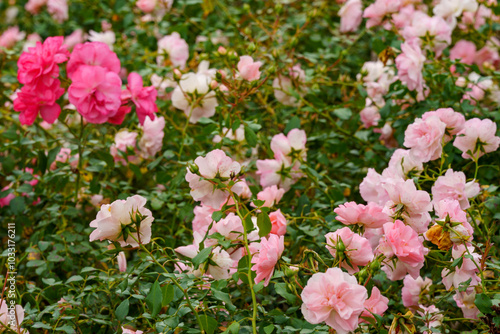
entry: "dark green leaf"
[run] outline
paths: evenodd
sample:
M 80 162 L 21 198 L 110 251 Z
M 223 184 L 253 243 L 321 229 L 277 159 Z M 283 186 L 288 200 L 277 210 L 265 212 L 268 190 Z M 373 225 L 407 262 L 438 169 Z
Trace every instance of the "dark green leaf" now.
M 128 314 L 129 312 L 129 299 L 127 299 L 120 303 L 120 305 L 116 308 L 115 313 L 116 317 L 119 321 L 123 321 Z
M 152 286 L 149 293 L 146 298 L 146 303 L 151 312 L 151 314 L 154 318 L 160 311 L 162 306 L 162 303 L 163 295 L 158 281 L 155 281 L 155 282 Z
M 258 214 L 257 219 L 257 223 L 259 230 L 259 236 L 262 237 L 267 236 L 270 232 L 272 228 L 272 224 L 270 219 L 268 215 L 266 213 L 262 212 Z

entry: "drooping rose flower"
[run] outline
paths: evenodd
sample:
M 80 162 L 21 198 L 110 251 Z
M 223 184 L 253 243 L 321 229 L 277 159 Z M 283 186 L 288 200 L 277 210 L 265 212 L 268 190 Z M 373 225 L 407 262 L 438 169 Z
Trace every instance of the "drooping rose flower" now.
M 274 272 L 274 269 L 284 250 L 284 237 L 273 234 L 271 234 L 266 238 L 261 238 L 260 245 L 260 249 L 258 253 L 253 255 L 252 260 L 253 265 L 251 269 L 256 272 L 255 282 L 256 284 L 263 280 L 264 280 L 264 285 L 267 286 Z
M 287 230 L 287 221 L 283 214 L 282 214 L 280 209 L 277 209 L 279 210 L 269 213 L 269 217 L 271 221 L 272 225 L 272 228 L 270 233 L 275 234 L 279 236 L 285 235 Z

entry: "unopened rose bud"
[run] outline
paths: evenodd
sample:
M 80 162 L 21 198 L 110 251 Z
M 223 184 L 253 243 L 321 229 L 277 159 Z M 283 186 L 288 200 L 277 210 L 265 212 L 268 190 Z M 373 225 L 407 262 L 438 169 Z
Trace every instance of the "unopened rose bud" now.
M 283 5 L 280 3 L 278 3 L 275 7 L 274 9 L 276 13 L 276 14 L 280 14 L 281 13 L 283 9 Z
M 256 50 L 256 46 L 255 43 L 251 42 L 248 46 L 247 48 L 250 53 L 252 53 Z
M 251 12 L 251 9 L 249 5 L 248 4 L 244 4 L 243 6 L 243 10 L 248 13 Z
M 213 90 L 215 90 L 218 86 L 218 85 L 217 81 L 213 80 L 212 81 L 210 84 L 210 88 Z
M 182 75 L 181 71 L 178 69 L 174 69 L 173 74 L 174 72 L 174 79 L 179 80 L 181 79 Z
M 216 72 L 216 78 L 220 80 L 221 79 L 226 79 L 227 75 L 225 71 L 224 70 L 220 70 Z
M 188 167 L 191 173 L 196 174 L 199 172 L 199 167 L 195 164 L 191 164 L 193 165 L 189 165 Z
M 267 71 L 269 74 L 274 74 L 276 71 L 276 67 L 273 65 L 269 67 Z
M 465 87 L 466 85 L 466 79 L 463 77 L 459 77 L 456 81 L 456 86 L 461 87 Z
M 223 56 L 227 54 L 227 51 L 225 47 L 221 46 L 219 46 L 218 50 L 217 50 L 219 54 Z

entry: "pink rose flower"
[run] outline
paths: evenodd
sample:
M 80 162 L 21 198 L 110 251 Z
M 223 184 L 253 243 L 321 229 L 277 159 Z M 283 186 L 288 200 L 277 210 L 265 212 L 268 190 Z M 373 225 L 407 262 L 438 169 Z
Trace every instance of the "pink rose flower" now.
M 477 196 L 481 190 L 479 184 L 475 181 L 466 182 L 466 178 L 464 172 L 455 172 L 451 169 L 447 169 L 445 175 L 438 177 L 431 190 L 432 192 L 434 204 L 445 199 L 451 199 L 458 200 L 462 209 L 464 210 L 470 207 L 468 199 Z
M 287 227 L 287 223 L 286 219 L 279 209 L 278 210 L 270 213 L 269 216 L 270 219 L 272 224 L 272 228 L 270 233 L 275 234 L 279 236 L 282 236 L 286 234 Z
M 254 81 L 259 79 L 261 74 L 259 70 L 259 69 L 262 64 L 260 61 L 256 62 L 254 62 L 251 56 L 241 56 L 237 66 L 240 76 L 244 79 L 248 81 Z
M 469 286 L 475 286 L 480 284 L 481 279 L 477 274 L 479 270 L 476 264 L 481 264 L 481 256 L 474 252 L 474 247 L 470 244 L 466 246 L 462 244 L 455 244 L 452 249 L 452 261 L 463 257 L 462 263 L 460 266 L 455 266 L 453 271 L 451 271 L 447 268 L 443 269 L 441 274 L 442 278 L 442 282 L 447 290 L 451 290 L 452 285 L 455 289 L 459 288 L 461 283 L 466 282 L 470 280 Z M 464 257 L 466 255 L 469 255 L 473 258 Z
M 10 201 L 16 196 L 12 193 L 10 193 L 5 196 L 1 197 L 0 198 L 0 208 L 10 205 Z M 6 186 L 0 191 L 5 192 L 11 188 L 10 186 Z
M 106 122 L 117 114 L 121 104 L 121 80 L 117 74 L 101 66 L 95 66 L 81 65 L 72 75 L 72 83 L 68 90 L 69 101 L 74 105 L 79 113 L 90 123 L 101 124 Z
M 442 312 L 434 305 L 432 305 L 428 307 L 422 306 L 424 305 L 419 305 L 420 310 L 418 312 L 424 322 L 425 326 L 429 329 L 433 328 L 437 329 L 441 326 L 444 315 L 439 313 Z M 430 334 L 435 332 L 431 330 L 432 331 L 424 331 L 423 334 Z
M 429 36 L 432 41 L 431 45 L 437 56 L 441 55 L 442 51 L 451 43 L 451 38 L 452 30 L 451 28 L 442 17 L 436 16 L 431 17 L 422 12 L 416 12 L 412 19 L 412 24 L 405 27 L 403 31 L 403 38 L 408 41 L 415 38 L 419 39 L 424 38 L 421 42 L 426 43 L 426 36 Z
M 289 92 L 294 91 L 300 96 L 304 95 L 305 88 L 303 84 L 305 81 L 305 72 L 301 68 L 299 63 L 289 70 L 289 78 L 282 75 L 278 75 L 273 81 L 274 95 L 277 100 L 284 105 L 289 106 L 298 106 L 300 103 L 298 99 Z
M 404 144 L 406 147 L 411 148 L 411 154 L 420 161 L 425 162 L 437 159 L 441 156 L 442 150 L 442 143 L 446 128 L 446 123 L 443 123 L 437 115 L 426 117 L 426 119 L 417 118 L 414 123 L 410 124 L 406 130 Z
M 379 112 L 379 108 L 373 105 L 364 108 L 360 113 L 360 117 L 363 124 L 365 128 L 369 128 L 373 126 L 377 126 L 378 122 L 381 118 L 381 116 Z
M 115 140 L 114 144 L 117 150 L 119 150 L 123 152 L 126 152 L 129 147 L 133 149 L 135 148 L 136 144 L 136 140 L 138 135 L 137 132 L 131 132 L 127 130 L 123 130 L 118 132 L 115 134 Z
M 364 312 L 364 304 L 368 297 L 366 288 L 358 284 L 356 278 L 344 272 L 339 268 L 330 268 L 324 273 L 315 273 L 309 280 L 301 294 L 301 297 L 303 302 L 301 310 L 305 320 L 312 324 L 318 324 L 323 322 L 335 329 L 338 334 L 345 334 L 355 330 L 358 326 L 358 322 L 359 316 Z
M 424 83 L 422 73 L 424 63 L 426 59 L 421 50 L 418 39 L 414 38 L 403 43 L 401 46 L 402 53 L 396 57 L 395 61 L 398 72 L 398 76 L 402 83 L 406 84 L 409 90 L 417 90 L 418 92 L 422 92 Z
M 241 168 L 240 164 L 229 157 L 220 149 L 217 149 L 210 152 L 204 157 L 197 157 L 194 162 L 199 170 L 199 175 L 194 174 L 188 169 L 186 176 L 186 181 L 188 181 L 191 189 L 191 195 L 195 201 L 201 201 L 203 204 L 208 205 L 215 209 L 219 209 L 228 199 L 229 194 L 226 190 L 216 189 L 215 187 L 209 180 L 216 178 L 220 178 L 225 185 L 240 172 Z M 205 179 L 200 179 L 201 177 Z
M 39 113 L 45 122 L 52 124 L 56 121 L 60 114 L 61 110 L 60 106 L 55 101 L 64 94 L 64 89 L 60 85 L 60 81 L 56 79 L 52 81 L 52 86 L 47 86 L 37 89 L 36 86 L 26 85 L 22 87 L 14 101 L 13 107 L 15 111 L 20 112 L 19 119 L 21 124 L 26 125 L 32 125 Z
M 139 142 L 139 147 L 143 156 L 146 157 L 154 157 L 157 153 L 161 151 L 163 144 L 165 121 L 164 117 L 157 117 L 153 120 L 146 116 L 143 126 L 143 135 Z
M 254 255 L 251 262 L 255 264 L 250 269 L 256 272 L 255 282 L 257 285 L 260 281 L 264 280 L 264 286 L 268 286 L 271 278 L 274 272 L 274 268 L 276 265 L 284 250 L 284 236 L 278 236 L 274 234 L 270 234 L 267 238 L 260 238 L 260 249 L 259 253 Z
M 169 55 L 170 60 L 175 67 L 179 67 L 182 69 L 184 68 L 189 57 L 189 47 L 185 40 L 181 38 L 179 32 L 174 32 L 170 35 L 166 36 L 162 38 L 158 41 L 158 54 L 157 61 L 159 65 L 163 64 L 164 60 L 163 54 L 166 53 Z
M 159 110 L 156 104 L 157 90 L 153 86 L 145 87 L 143 85 L 143 81 L 141 76 L 135 72 L 133 72 L 128 75 L 128 81 L 127 88 L 122 93 L 122 99 L 125 103 L 130 100 L 135 104 L 138 118 L 141 125 L 144 125 L 145 118 L 148 116 L 153 121 L 155 117 L 155 113 Z
M 143 334 L 143 331 L 138 330 L 136 331 L 122 327 L 121 326 L 122 330 L 122 334 Z
M 419 306 L 419 301 L 420 295 L 423 291 L 427 290 L 433 283 L 431 279 L 426 277 L 424 279 L 419 276 L 417 278 L 413 278 L 411 275 L 407 275 L 403 281 L 402 295 L 403 305 L 408 308 L 415 307 Z
M 366 27 L 370 28 L 381 24 L 384 17 L 388 14 L 394 13 L 398 12 L 401 6 L 401 0 L 377 0 L 369 6 L 364 10 L 363 17 L 368 19 L 366 23 Z
M 75 46 L 84 42 L 84 33 L 82 29 L 76 29 L 74 32 L 64 38 L 64 43 L 68 48 L 69 49 L 73 49 Z
M 24 321 L 25 313 L 23 307 L 14 303 L 11 304 L 9 300 L 0 299 L 0 329 L 3 332 L 7 332 L 10 330 L 5 330 L 4 324 L 13 332 L 21 334 L 30 334 L 27 330 L 20 328 L 21 323 Z M 12 318 L 15 321 L 11 321 Z
M 280 189 L 275 185 L 270 186 L 265 188 L 257 194 L 257 199 L 263 201 L 264 201 L 263 207 L 271 207 L 279 203 L 285 192 L 285 190 L 284 189 Z
M 402 29 L 406 27 L 407 26 L 412 24 L 412 20 L 414 16 L 418 15 L 413 5 L 408 5 L 403 7 L 399 10 L 399 11 L 393 14 L 392 15 L 392 22 L 396 28 Z
M 380 228 L 386 223 L 391 221 L 392 219 L 384 209 L 383 207 L 374 202 L 370 202 L 366 205 L 360 204 L 353 202 L 346 202 L 334 210 L 337 215 L 336 219 L 346 225 L 363 225 L 368 228 Z
M 476 56 L 476 47 L 474 43 L 469 41 L 463 40 L 459 40 L 461 41 L 456 42 L 454 46 L 450 51 L 450 59 L 453 60 L 458 59 L 465 64 L 472 65 Z
M 364 238 L 368 239 L 368 240 L 373 251 L 375 251 L 379 244 L 381 238 L 383 234 L 383 228 L 365 228 L 363 235 Z
M 440 119 L 440 121 L 446 124 L 446 130 L 445 141 L 448 142 L 453 138 L 449 135 L 455 135 L 464 129 L 465 121 L 465 117 L 460 113 L 456 112 L 451 108 L 440 108 L 435 111 L 431 111 L 427 112 L 422 115 L 422 120 L 424 121 L 431 117 L 436 116 Z
M 481 120 L 477 118 L 474 118 L 467 121 L 462 131 L 458 133 L 453 145 L 463 152 L 462 157 L 465 159 L 477 159 L 483 155 L 497 150 L 500 144 L 500 137 L 495 136 L 497 128 L 496 124 L 489 119 L 485 119 Z
M 146 13 L 150 13 L 155 9 L 157 2 L 157 0 L 139 0 L 136 2 L 136 6 L 141 10 Z
M 145 205 L 147 201 L 143 196 L 135 195 L 124 200 L 117 200 L 110 204 L 103 204 L 95 219 L 89 225 L 95 229 L 90 235 L 90 241 L 100 240 L 101 241 L 106 240 L 119 242 L 122 247 L 129 245 L 133 247 L 139 247 L 139 243 L 146 244 L 150 242 L 151 238 L 151 225 L 154 219 L 150 210 L 146 209 Z M 129 225 L 138 231 L 136 232 L 129 231 L 126 241 L 124 238 L 123 228 L 127 228 Z M 134 221 L 139 214 L 144 218 L 140 221 Z
M 55 170 L 57 167 L 56 161 L 57 162 L 64 163 L 68 163 L 71 156 L 71 149 L 67 148 L 61 148 L 59 152 L 56 156 L 56 157 L 55 161 L 51 164 L 50 168 L 51 170 Z
M 383 206 L 390 199 L 383 185 L 387 179 L 378 173 L 373 168 L 369 168 L 368 171 L 367 176 L 364 178 L 359 187 L 362 198 L 367 202 L 374 202 L 378 204 Z
M 498 52 L 494 46 L 493 45 L 489 45 L 487 44 L 481 49 L 476 52 L 475 56 L 474 63 L 478 65 L 479 69 L 483 72 L 486 66 L 486 68 L 494 66 L 500 61 L 500 56 Z
M 457 290 L 453 298 L 457 304 L 458 307 L 461 308 L 464 318 L 474 319 L 478 319 L 478 316 L 480 312 L 478 308 L 476 307 L 475 303 L 476 293 L 474 288 L 469 288 L 465 291 Z
M 395 223 L 387 223 L 383 225 L 384 235 L 381 239 L 379 244 L 378 251 L 386 256 L 385 264 L 389 266 L 392 264 L 390 259 L 394 257 L 401 262 L 413 268 L 420 270 L 424 262 L 424 247 L 417 234 L 411 227 L 406 225 L 400 220 L 396 220 Z M 400 272 L 395 278 L 393 275 L 392 279 L 400 279 L 405 275 L 400 275 Z M 413 277 L 417 277 L 414 272 L 410 273 Z
M 389 299 L 381 294 L 379 289 L 375 285 L 372 289 L 370 297 L 365 301 L 364 306 L 366 310 L 361 314 L 361 317 L 375 318 L 372 314 L 376 314 L 382 316 L 387 309 L 388 309 L 388 305 Z M 359 321 L 368 323 L 368 321 L 362 319 Z
M 32 14 L 38 14 L 43 6 L 47 3 L 47 0 L 30 0 L 26 3 L 25 8 L 26 10 Z
M 281 134 L 276 135 L 272 138 L 270 146 L 274 154 L 275 159 L 279 161 L 287 160 L 290 164 L 297 158 L 301 160 L 306 160 L 307 156 L 306 150 L 306 146 L 307 139 L 305 131 L 297 129 L 292 129 L 287 135 Z
M 200 206 L 196 206 L 193 211 L 195 216 L 192 222 L 193 233 L 196 232 L 201 235 L 205 235 L 208 230 L 209 225 L 213 222 L 212 214 L 217 210 L 209 206 L 203 204 Z
M 53 19 L 59 23 L 61 23 L 67 20 L 68 18 L 68 5 L 67 0 L 48 0 L 47 3 L 47 9 L 48 11 L 51 15 Z
M 362 19 L 363 12 L 363 8 L 361 0 L 349 0 L 343 5 L 338 14 L 341 18 L 340 25 L 340 32 L 351 32 L 356 31 L 361 23 Z
M 120 273 L 121 272 L 126 272 L 127 268 L 127 260 L 124 252 L 119 252 L 117 258 L 118 265 Z
M 83 44 L 79 44 L 75 46 L 67 65 L 67 73 L 69 78 L 73 80 L 73 76 L 80 66 L 85 65 L 97 66 L 105 68 L 108 71 L 118 74 L 120 71 L 121 66 L 120 61 L 115 53 L 111 50 L 107 44 L 100 42 L 87 42 Z
M 24 32 L 20 32 L 18 27 L 14 26 L 9 28 L 3 32 L 0 36 L 0 48 L 4 48 L 9 49 L 13 48 L 17 42 L 22 41 L 26 34 Z
M 238 216 L 231 212 L 224 218 L 215 223 L 214 224 L 210 234 L 216 233 L 217 232 L 223 236 L 227 239 L 231 240 L 235 240 L 240 239 L 244 232 L 243 229 L 243 225 L 241 220 Z
M 423 170 L 423 163 L 420 161 L 410 153 L 410 150 L 396 149 L 393 153 L 386 169 L 382 173 L 383 177 L 395 176 L 399 177 L 403 179 L 407 179 L 408 174 L 413 171 L 414 172 L 418 172 Z
M 334 232 L 331 232 L 325 235 L 327 246 L 326 247 L 334 258 L 337 258 L 337 252 L 340 251 L 340 248 L 344 248 L 340 255 L 341 263 L 341 267 L 346 269 L 351 275 L 359 271 L 359 266 L 365 266 L 373 260 L 374 256 L 369 241 L 365 238 L 351 231 L 347 226 Z M 339 242 L 344 245 L 340 247 Z M 343 260 L 345 255 L 345 261 Z
M 267 187 L 275 185 L 285 190 L 286 191 L 290 189 L 291 185 L 297 182 L 297 181 L 302 175 L 299 171 L 300 164 L 297 162 L 291 167 L 287 160 L 280 161 L 272 159 L 266 159 L 264 160 L 257 160 L 256 164 L 258 169 L 256 173 L 258 175 L 260 175 L 260 185 L 263 187 Z

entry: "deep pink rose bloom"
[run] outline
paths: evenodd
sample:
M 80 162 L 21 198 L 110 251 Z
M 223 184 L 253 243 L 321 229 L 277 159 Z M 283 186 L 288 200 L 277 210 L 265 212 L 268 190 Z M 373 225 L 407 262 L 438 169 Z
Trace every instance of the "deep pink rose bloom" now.
M 398 72 L 398 76 L 401 81 L 406 84 L 409 90 L 417 90 L 418 92 L 422 92 L 424 83 L 422 73 L 424 63 L 426 59 L 419 45 L 419 41 L 416 37 L 403 43 L 401 46 L 402 53 L 396 57 L 395 61 Z
M 339 268 L 330 268 L 324 273 L 316 273 L 310 278 L 301 294 L 301 297 L 303 302 L 301 310 L 305 320 L 312 324 L 318 324 L 323 322 L 335 329 L 338 334 L 345 334 L 355 330 L 358 326 L 359 317 L 364 310 L 364 304 L 368 297 L 366 288 L 358 284 L 356 278 L 344 272 Z
M 463 63 L 470 65 L 473 63 L 476 56 L 476 47 L 474 43 L 469 41 L 463 40 L 459 40 L 450 51 L 450 59 L 452 60 L 459 59 Z
M 60 81 L 56 79 L 52 81 L 52 86 L 46 86 L 40 90 L 36 90 L 33 86 L 27 85 L 23 86 L 20 92 L 19 91 L 13 105 L 14 110 L 21 113 L 19 117 L 20 123 L 24 125 L 32 125 L 38 115 L 40 112 L 42 118 L 48 123 L 53 124 L 58 117 L 61 111 L 60 105 L 56 103 L 56 100 L 64 94 L 64 89 L 60 87 Z
M 477 196 L 481 190 L 479 184 L 475 181 L 466 182 L 466 175 L 462 172 L 455 172 L 451 169 L 447 169 L 445 175 L 438 177 L 432 188 L 433 201 L 436 203 L 442 200 L 447 199 L 458 200 L 462 209 L 464 210 L 470 207 L 468 199 Z
M 100 124 L 107 122 L 109 118 L 114 117 L 117 113 L 121 105 L 121 80 L 117 74 L 108 70 L 109 69 L 99 66 L 95 66 L 81 65 L 72 75 L 72 83 L 68 90 L 69 101 L 74 105 L 79 113 L 90 123 Z
M 253 256 L 252 261 L 254 264 L 251 269 L 256 272 L 255 282 L 256 284 L 265 279 L 264 286 L 268 286 L 276 265 L 284 250 L 284 236 L 278 236 L 274 234 L 270 234 L 267 238 L 261 238 L 260 245 L 260 249 L 259 253 Z
M 363 225 L 368 228 L 380 228 L 386 223 L 392 221 L 392 218 L 385 212 L 383 207 L 374 202 L 370 202 L 366 205 L 360 204 L 353 202 L 347 202 L 333 210 L 337 215 L 336 219 L 346 225 Z
M 361 0 L 349 0 L 343 5 L 338 14 L 341 18 L 340 25 L 340 32 L 351 32 L 356 31 L 361 23 L 362 19 L 363 11 L 363 6 Z
M 260 200 L 264 201 L 264 202 L 263 206 L 267 207 L 271 207 L 278 203 L 279 203 L 285 192 L 285 190 L 283 189 L 278 188 L 275 184 L 271 186 L 265 188 L 257 194 L 257 199 Z
M 419 302 L 419 297 L 422 291 L 426 290 L 428 288 L 433 284 L 432 280 L 426 277 L 425 279 L 419 276 L 415 280 L 411 275 L 407 275 L 404 279 L 403 282 L 402 295 L 403 305 L 408 308 L 418 306 Z
M 123 91 L 122 95 L 122 99 L 125 101 L 131 100 L 135 105 L 140 124 L 143 125 L 147 115 L 151 120 L 155 120 L 155 113 L 159 110 L 156 104 L 157 90 L 153 86 L 145 87 L 143 85 L 143 79 L 137 72 L 133 72 L 128 75 L 128 80 L 127 89 Z
M 3 197 L 0 197 L 0 208 L 6 206 L 7 206 L 11 203 L 9 202 L 16 196 L 12 193 L 10 193 Z M 0 191 L 6 191 L 11 188 L 9 187 L 11 186 L 6 186 Z
M 286 219 L 279 209 L 278 210 L 270 213 L 269 216 L 270 219 L 272 224 L 272 228 L 270 233 L 275 234 L 279 236 L 285 235 L 286 233 L 287 227 L 287 223 Z
M 376 314 L 382 316 L 384 312 L 388 309 L 388 305 L 389 299 L 381 294 L 379 289 L 374 285 L 371 292 L 370 298 L 365 301 L 364 305 L 366 310 L 360 315 L 363 317 L 375 318 L 372 314 Z M 365 320 L 361 319 L 360 322 L 364 322 L 369 323 Z
M 218 209 L 228 200 L 229 192 L 219 189 L 215 189 L 215 187 L 209 180 L 217 177 L 227 179 L 222 182 L 228 183 L 230 178 L 235 176 L 240 172 L 241 168 L 240 164 L 229 157 L 221 149 L 217 149 L 210 152 L 204 157 L 197 157 L 194 162 L 198 168 L 200 176 L 199 176 L 193 173 L 188 169 L 185 179 L 188 181 L 191 189 L 191 195 L 195 201 L 200 201 L 204 204 L 216 209 Z M 200 179 L 201 175 L 205 179 L 209 179 L 207 180 Z
M 398 260 L 412 267 L 420 269 L 422 267 L 424 260 L 424 247 L 417 234 L 411 227 L 406 225 L 400 220 L 396 220 L 395 223 L 386 223 L 383 227 L 384 231 L 384 235 L 381 240 L 378 249 L 378 251 L 386 256 L 386 263 L 391 265 L 390 260 L 393 257 L 397 257 Z
M 414 123 L 409 125 L 405 132 L 405 136 L 404 145 L 412 150 L 410 153 L 417 159 L 423 162 L 426 162 L 437 159 L 441 156 L 442 150 L 442 143 L 446 128 L 446 124 L 442 122 L 438 116 L 434 115 L 435 116 L 430 116 L 425 119 L 417 118 Z
M 248 81 L 254 81 L 259 79 L 261 74 L 259 70 L 259 69 L 262 64 L 260 61 L 254 62 L 254 61 L 251 56 L 241 56 L 237 66 L 240 76 L 244 79 Z
M 344 255 L 346 256 L 350 263 L 349 265 L 346 260 L 341 262 L 341 267 L 346 269 L 351 274 L 359 271 L 359 266 L 365 266 L 373 260 L 374 256 L 369 241 L 365 238 L 351 231 L 347 226 L 334 232 L 331 232 L 325 235 L 327 245 L 326 246 L 332 256 L 335 258 L 337 254 L 337 246 L 341 241 L 345 247 Z
M 486 153 L 492 152 L 497 150 L 500 144 L 500 137 L 496 136 L 497 127 L 495 123 L 489 119 L 485 119 L 481 120 L 477 118 L 473 118 L 466 122 L 462 131 L 458 133 L 453 145 L 463 152 L 462 157 L 465 159 L 477 159 Z M 480 142 L 481 148 L 478 149 L 478 143 Z
M 75 46 L 67 65 L 67 73 L 69 78 L 73 80 L 73 76 L 80 66 L 84 65 L 99 66 L 117 74 L 120 72 L 120 61 L 115 53 L 111 50 L 107 44 L 100 42 L 87 42 L 83 44 L 79 44 Z

